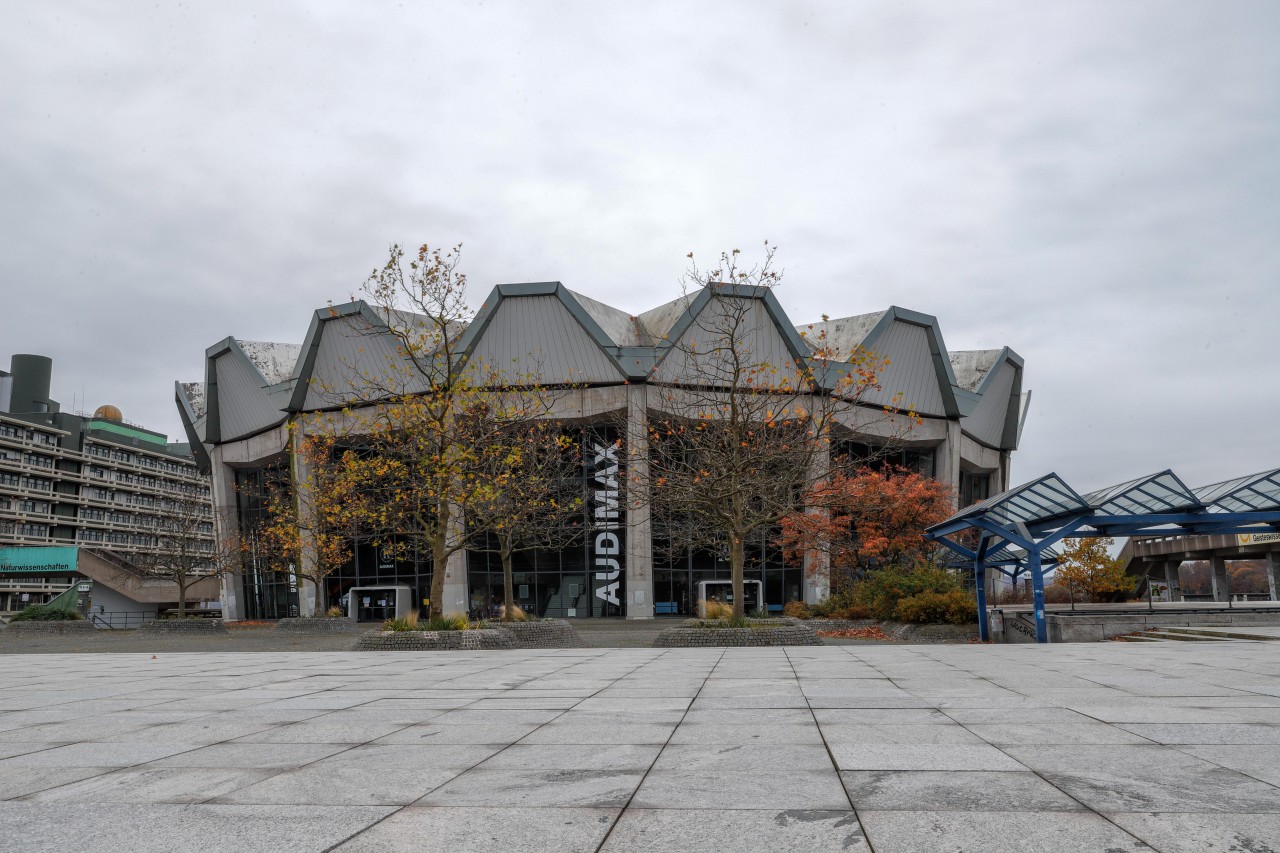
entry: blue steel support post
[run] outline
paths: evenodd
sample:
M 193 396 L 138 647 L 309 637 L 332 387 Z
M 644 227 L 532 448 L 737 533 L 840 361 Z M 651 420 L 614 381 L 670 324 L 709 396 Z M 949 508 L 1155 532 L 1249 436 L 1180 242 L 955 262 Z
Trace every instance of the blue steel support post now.
M 985 559 L 988 548 L 988 539 L 984 534 L 980 540 L 977 548 L 974 563 L 974 573 L 976 589 L 976 601 L 978 614 L 979 632 L 979 637 L 982 642 L 989 642 L 989 626 L 986 602 L 985 579 Z
M 975 563 L 975 581 L 977 589 L 977 603 L 979 630 L 980 641 L 986 642 L 990 640 L 985 585 L 985 566 L 980 557 Z
M 1027 560 L 1033 586 L 1033 598 L 1037 643 L 1048 643 L 1045 609 L 1043 570 L 1041 566 L 1041 555 L 1039 549 L 1034 547 L 1028 550 Z

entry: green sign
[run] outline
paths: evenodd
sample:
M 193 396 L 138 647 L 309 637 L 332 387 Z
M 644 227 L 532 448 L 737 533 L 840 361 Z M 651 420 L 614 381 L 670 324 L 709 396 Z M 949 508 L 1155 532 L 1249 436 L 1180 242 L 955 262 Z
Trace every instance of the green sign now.
M 78 548 L 73 546 L 50 546 L 46 547 L 0 547 L 0 574 L 28 574 L 32 575 L 69 574 L 77 571 Z

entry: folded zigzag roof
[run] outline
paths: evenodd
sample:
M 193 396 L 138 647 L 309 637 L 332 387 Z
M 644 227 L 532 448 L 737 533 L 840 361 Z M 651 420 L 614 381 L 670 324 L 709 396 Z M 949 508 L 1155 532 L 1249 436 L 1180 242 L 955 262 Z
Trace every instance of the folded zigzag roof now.
M 742 300 L 753 353 L 762 361 L 784 363 L 825 357 L 823 375 L 839 373 L 856 353 L 869 352 L 889 362 L 878 377 L 880 387 L 862 399 L 870 405 L 896 404 L 913 407 L 922 417 L 958 419 L 965 434 L 981 445 L 1006 451 L 1016 448 L 1025 407 L 1022 359 L 1009 348 L 948 353 L 935 317 L 894 306 L 881 312 L 796 326 L 788 318 L 769 288 L 714 284 L 635 316 L 574 292 L 557 282 L 497 285 L 469 325 L 452 329 L 472 361 L 482 361 L 507 379 L 536 377 L 540 382 L 591 385 L 679 381 L 688 351 L 714 312 L 725 310 L 725 299 Z M 415 391 L 402 368 L 404 353 L 379 310 L 361 301 L 316 310 L 302 345 L 224 339 L 206 351 L 206 380 L 176 384 L 177 405 L 191 439 L 212 445 L 241 439 L 277 426 L 292 413 L 334 408 L 352 400 Z M 396 312 L 396 324 L 426 324 L 428 318 Z

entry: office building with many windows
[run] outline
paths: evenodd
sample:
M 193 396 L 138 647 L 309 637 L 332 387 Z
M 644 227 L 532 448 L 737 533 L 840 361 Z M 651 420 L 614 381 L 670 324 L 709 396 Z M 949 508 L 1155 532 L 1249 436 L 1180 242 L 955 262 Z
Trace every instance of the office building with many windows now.
M 76 547 L 100 551 L 106 559 L 127 564 L 129 556 L 154 550 L 166 515 L 190 508 L 192 501 L 208 503 L 208 520 L 200 524 L 197 532 L 212 548 L 214 529 L 207 476 L 199 471 L 187 443 L 170 443 L 164 435 L 125 421 L 117 407 L 104 405 L 91 414 L 62 412 L 58 403 L 50 398 L 51 360 L 41 355 L 13 355 L 10 371 L 0 371 L 0 548 Z M 42 578 L 16 560 L 0 577 L 0 611 L 13 611 L 59 594 L 79 576 L 73 571 Z M 98 565 L 103 561 L 81 560 L 81 565 Z

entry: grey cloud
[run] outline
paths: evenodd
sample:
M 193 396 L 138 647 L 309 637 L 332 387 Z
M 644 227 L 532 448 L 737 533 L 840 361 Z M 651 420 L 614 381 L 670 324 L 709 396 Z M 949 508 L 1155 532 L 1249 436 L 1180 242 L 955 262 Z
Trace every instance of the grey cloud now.
M 299 342 L 312 309 L 353 293 L 392 242 L 463 242 L 477 302 L 494 282 L 558 279 L 591 297 L 636 313 L 672 298 L 686 255 L 777 242 L 787 277 L 779 297 L 796 322 L 880 310 L 892 303 L 937 315 L 953 349 L 1011 346 L 1025 357 L 1034 400 L 1014 477 L 1055 470 L 1087 487 L 1170 466 L 1201 482 L 1278 464 L 1272 436 L 1280 411 L 1273 329 L 1280 293 L 1280 56 L 1270 44 L 1280 13 L 1271 2 L 1027 4 L 991 1 L 955 7 L 933 3 L 657 4 L 635 7 L 577 3 L 393 8 L 363 4 L 26 4 L 0 35 L 0 96 L 0 226 L 8 239 L 1 261 L 0 355 L 27 350 L 55 356 L 55 390 L 66 404 L 85 387 L 89 406 L 113 401 L 132 419 L 178 435 L 171 380 L 200 377 L 204 348 L 225 336 Z

